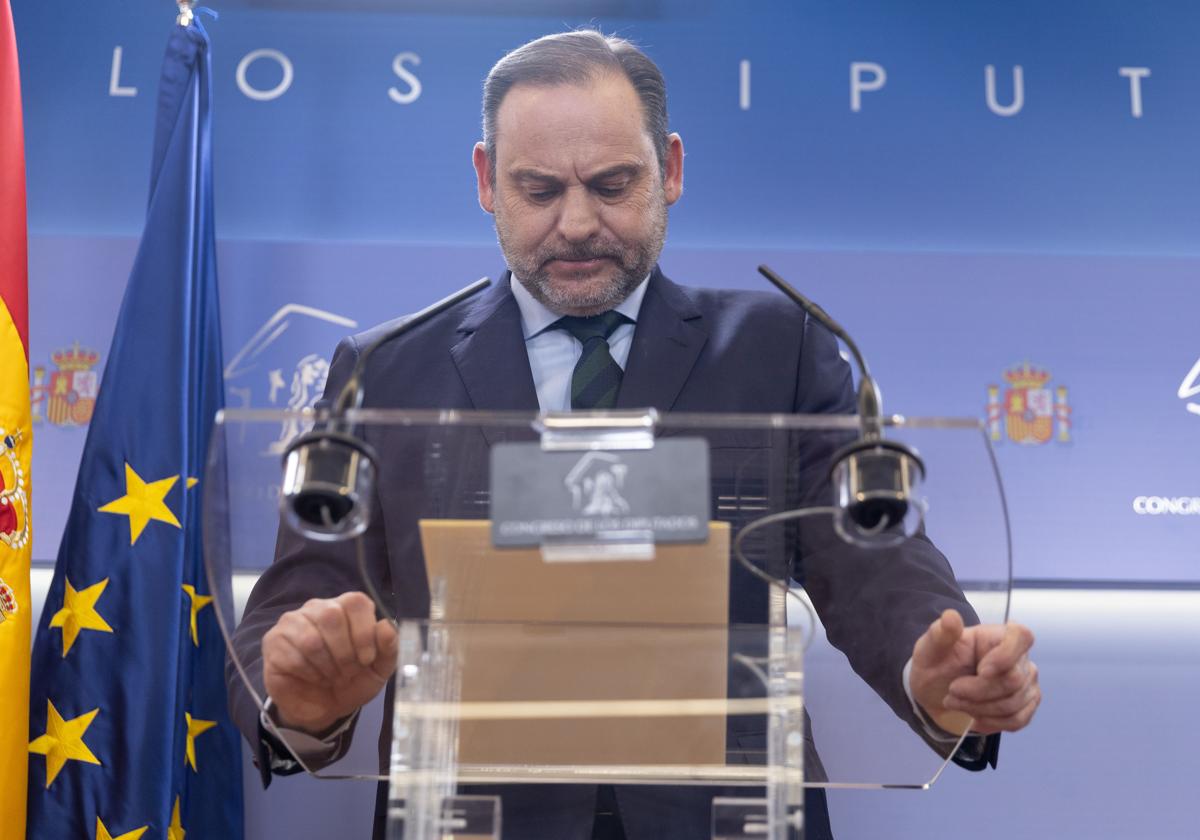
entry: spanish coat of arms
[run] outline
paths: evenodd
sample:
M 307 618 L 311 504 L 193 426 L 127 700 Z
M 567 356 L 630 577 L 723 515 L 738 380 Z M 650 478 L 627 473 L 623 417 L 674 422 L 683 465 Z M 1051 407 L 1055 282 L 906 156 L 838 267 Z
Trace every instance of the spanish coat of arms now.
M 1061 443 L 1071 442 L 1071 411 L 1068 401 L 1068 389 L 1064 386 L 1050 387 L 1051 374 L 1046 370 L 1033 367 L 1028 361 L 1004 372 L 1003 377 L 1007 384 L 1001 394 L 1001 386 L 988 385 L 988 422 L 989 436 L 993 442 L 1002 442 L 1006 435 L 1011 442 L 1026 445 L 1042 445 L 1054 439 Z

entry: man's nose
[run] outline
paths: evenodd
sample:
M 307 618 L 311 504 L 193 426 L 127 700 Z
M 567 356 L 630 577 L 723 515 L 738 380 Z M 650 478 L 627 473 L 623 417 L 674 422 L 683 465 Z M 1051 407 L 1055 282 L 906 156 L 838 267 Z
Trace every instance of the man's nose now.
M 568 242 L 583 242 L 595 235 L 600 228 L 599 210 L 593 197 L 585 186 L 572 186 L 564 192 L 558 226 L 560 235 Z

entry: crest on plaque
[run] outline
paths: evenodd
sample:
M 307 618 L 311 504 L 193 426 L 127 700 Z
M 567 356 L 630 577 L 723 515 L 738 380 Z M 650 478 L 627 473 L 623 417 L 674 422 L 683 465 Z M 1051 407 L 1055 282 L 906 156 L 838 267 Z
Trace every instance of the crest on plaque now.
M 1063 444 L 1071 441 L 1071 409 L 1068 402 L 1068 388 L 1063 385 L 1053 385 L 1050 371 L 1035 367 L 1027 361 L 1003 372 L 1004 386 L 988 385 L 988 427 L 991 440 L 998 443 L 1007 439 L 1011 442 L 1024 445 L 1043 445 L 1053 440 Z
M 583 456 L 566 476 L 564 483 L 571 495 L 572 507 L 585 516 L 610 516 L 628 513 L 631 507 L 622 494 L 628 469 L 619 456 L 606 452 L 589 452 Z

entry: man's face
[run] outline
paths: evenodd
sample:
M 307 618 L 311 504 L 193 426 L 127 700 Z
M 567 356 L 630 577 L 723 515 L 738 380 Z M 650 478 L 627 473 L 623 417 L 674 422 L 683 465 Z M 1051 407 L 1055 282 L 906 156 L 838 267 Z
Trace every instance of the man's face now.
M 494 215 L 499 242 L 511 270 L 537 300 L 559 314 L 587 316 L 618 306 L 647 275 L 661 252 L 667 227 L 667 206 L 677 201 L 682 189 L 682 145 L 678 135 L 671 135 L 664 179 L 644 124 L 641 103 L 631 84 L 622 75 L 603 74 L 585 85 L 538 86 L 517 84 L 505 97 L 497 115 L 495 184 L 483 145 L 476 145 L 474 156 L 481 207 Z

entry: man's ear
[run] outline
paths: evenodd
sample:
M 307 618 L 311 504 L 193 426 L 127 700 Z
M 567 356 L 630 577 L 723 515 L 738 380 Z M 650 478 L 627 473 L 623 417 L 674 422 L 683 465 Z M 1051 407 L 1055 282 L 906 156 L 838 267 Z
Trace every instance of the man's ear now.
M 474 147 L 472 159 L 477 178 L 477 187 L 479 204 L 484 211 L 490 214 L 494 212 L 494 189 L 492 177 L 492 168 L 486 152 L 486 148 L 483 142 L 477 142 Z
M 665 161 L 664 192 L 667 204 L 673 204 L 681 197 L 683 189 L 683 174 L 684 152 L 681 138 L 677 133 L 673 133 L 668 136 L 667 154 Z

